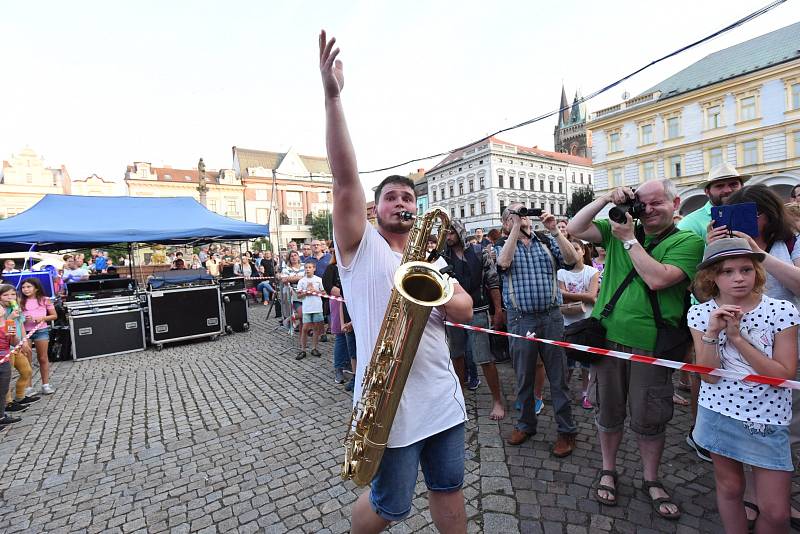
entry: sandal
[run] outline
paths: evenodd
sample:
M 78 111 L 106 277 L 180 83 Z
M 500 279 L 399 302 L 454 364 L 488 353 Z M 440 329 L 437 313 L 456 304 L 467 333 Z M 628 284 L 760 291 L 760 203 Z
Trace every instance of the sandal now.
M 672 398 L 673 402 L 673 404 L 680 406 L 687 406 L 690 404 L 688 400 L 676 393 L 674 393 Z
M 691 389 L 690 384 L 688 384 L 684 382 L 679 380 L 675 388 L 681 391 L 687 392 L 691 391 Z
M 751 532 L 754 530 L 755 524 L 760 514 L 760 511 L 757 505 L 753 503 L 748 501 L 744 501 L 743 504 L 746 509 L 750 509 L 756 513 L 756 517 L 753 519 L 747 519 L 747 523 L 748 531 Z
M 658 481 L 649 481 L 643 480 L 642 490 L 651 501 L 654 510 L 657 514 L 666 519 L 675 520 L 681 516 L 681 512 L 679 508 L 675 513 L 663 512 L 662 513 L 661 506 L 665 504 L 671 504 L 677 507 L 679 506 L 669 496 L 665 497 L 653 498 L 650 492 L 651 487 L 666 491 L 662 483 Z
M 617 504 L 616 494 L 617 490 L 618 473 L 615 471 L 605 470 L 601 470 L 597 489 L 595 492 L 595 497 L 597 501 L 608 506 L 616 506 Z M 609 476 L 613 478 L 614 483 L 614 487 L 602 484 L 601 481 L 604 476 Z M 608 492 L 614 497 L 611 499 L 602 497 L 599 493 L 600 489 Z

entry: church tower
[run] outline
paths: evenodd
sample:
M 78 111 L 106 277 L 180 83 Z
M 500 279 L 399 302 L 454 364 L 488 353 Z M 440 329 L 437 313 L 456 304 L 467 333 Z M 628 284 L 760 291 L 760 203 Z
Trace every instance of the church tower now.
M 569 106 L 563 84 L 562 89 L 558 117 L 558 123 L 554 130 L 554 151 L 572 155 L 591 158 L 591 141 L 587 140 L 586 123 L 587 117 L 586 108 L 579 91 L 576 91 L 571 107 Z

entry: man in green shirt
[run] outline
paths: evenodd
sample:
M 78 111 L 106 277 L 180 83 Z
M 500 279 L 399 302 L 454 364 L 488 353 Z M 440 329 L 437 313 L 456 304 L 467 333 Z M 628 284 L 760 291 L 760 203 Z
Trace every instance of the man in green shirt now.
M 702 257 L 704 246 L 703 240 L 690 231 L 669 232 L 673 229 L 673 213 L 681 201 L 671 180 L 652 180 L 641 185 L 635 194 L 627 187 L 619 188 L 604 195 L 583 208 L 569 223 L 567 229 L 570 235 L 599 244 L 607 251 L 603 280 L 593 315 L 596 319 L 632 268 L 638 274 L 623 292 L 610 316 L 602 320 L 609 349 L 640 354 L 653 354 L 656 340 L 656 325 L 646 288 L 656 293 L 663 320 L 676 326 L 684 314 L 684 301 L 688 286 Z M 595 419 L 599 434 L 603 463 L 596 499 L 604 504 L 615 505 L 617 491 L 616 456 L 623 434 L 626 405 L 630 406 L 630 426 L 637 439 L 643 463 L 644 487 L 652 498 L 654 510 L 663 517 L 675 520 L 681 512 L 658 481 L 658 470 L 664 447 L 666 426 L 673 414 L 671 369 L 609 357 L 601 357 L 592 367 L 592 387 L 597 408 Z M 628 212 L 625 225 L 606 220 L 592 221 L 609 202 L 620 204 L 636 197 L 645 206 L 639 223 L 641 244 L 636 237 L 634 221 Z M 656 239 L 660 240 L 650 254 L 644 249 Z

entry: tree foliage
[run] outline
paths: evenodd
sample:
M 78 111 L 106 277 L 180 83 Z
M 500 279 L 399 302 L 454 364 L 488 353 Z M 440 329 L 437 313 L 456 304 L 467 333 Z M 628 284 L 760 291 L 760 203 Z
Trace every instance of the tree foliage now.
M 332 238 L 332 220 L 330 212 L 322 212 L 318 215 L 312 215 L 310 223 L 311 228 L 310 231 L 313 238 L 327 240 Z
M 573 190 L 571 200 L 567 208 L 567 215 L 571 218 L 583 208 L 594 200 L 594 192 L 590 187 L 586 186 Z

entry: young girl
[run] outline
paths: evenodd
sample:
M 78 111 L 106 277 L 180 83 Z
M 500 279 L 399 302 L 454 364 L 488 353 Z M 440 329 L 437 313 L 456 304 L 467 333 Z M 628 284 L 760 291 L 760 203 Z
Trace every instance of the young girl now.
M 37 324 L 51 322 L 57 318 L 57 314 L 51 301 L 45 295 L 40 281 L 35 278 L 29 278 L 24 280 L 20 288 L 22 294 L 20 305 L 25 320 L 24 327 L 28 332 L 35 328 Z M 35 331 L 30 339 L 35 346 L 40 369 L 41 381 L 41 393 L 45 395 L 53 394 L 54 390 L 49 383 L 49 361 L 48 357 L 49 329 L 46 325 Z M 31 386 L 25 391 L 25 396 L 33 396 L 35 392 Z
M 0 390 L 0 394 L 7 392 L 7 400 L 6 411 L 22 411 L 31 403 L 37 401 L 40 397 L 25 397 L 25 391 L 31 384 L 32 370 L 27 355 L 30 347 L 24 346 L 10 359 L 13 366 L 20 373 L 16 385 L 16 397 L 12 396 L 10 389 Z M 14 322 L 14 332 L 18 340 L 23 339 L 26 333 L 21 312 L 17 303 L 17 294 L 14 286 L 3 283 L 0 287 L 0 307 L 3 312 L 2 316 L 4 325 Z
M 743 502 L 745 483 L 743 464 L 752 466 L 756 484 L 759 515 L 755 525 L 758 532 L 789 532 L 789 497 L 793 466 L 789 443 L 789 425 L 792 414 L 791 390 L 752 382 L 731 380 L 702 374 L 697 418 L 693 434 L 695 443 L 710 451 L 714 466 L 718 507 L 725 531 L 729 533 L 745 533 L 748 529 Z M 689 309 L 688 320 L 694 342 L 697 364 L 751 374 L 793 379 L 797 365 L 797 327 L 800 317 L 793 303 L 768 297 L 763 294 L 766 276 L 761 263 L 766 255 L 762 252 L 754 252 L 747 240 L 740 238 L 721 238 L 708 245 L 695 279 L 695 295 L 712 299 Z
M 583 264 L 587 249 L 581 240 L 573 238 L 570 242 L 578 255 L 578 261 L 571 270 L 560 269 L 557 274 L 559 286 L 564 302 L 562 306 L 565 326 L 586 318 L 590 316 L 597 298 L 599 283 L 599 273 L 596 268 Z M 581 363 L 582 389 L 582 407 L 589 410 L 593 407 L 588 399 L 589 365 Z M 578 363 L 569 356 L 571 351 L 567 351 L 569 374 L 571 375 L 572 370 Z

